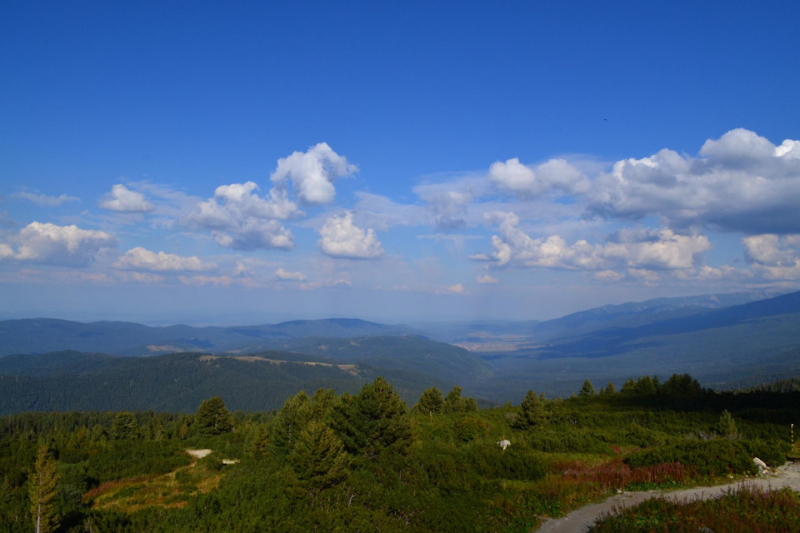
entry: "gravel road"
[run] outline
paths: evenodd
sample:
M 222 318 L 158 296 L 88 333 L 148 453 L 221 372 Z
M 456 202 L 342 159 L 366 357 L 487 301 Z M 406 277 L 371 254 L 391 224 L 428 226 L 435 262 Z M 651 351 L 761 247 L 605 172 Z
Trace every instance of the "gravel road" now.
M 614 496 L 600 503 L 586 506 L 576 510 L 559 519 L 550 519 L 544 522 L 541 528 L 537 529 L 535 533 L 578 533 L 585 532 L 605 513 L 611 512 L 612 508 L 621 506 L 630 507 L 651 498 L 662 497 L 680 501 L 681 500 L 705 499 L 721 495 L 727 491 L 743 484 L 760 487 L 766 489 L 777 489 L 788 487 L 800 492 L 800 462 L 786 464 L 773 473 L 747 479 L 741 482 L 709 487 L 697 487 L 683 490 L 671 491 L 625 492 Z

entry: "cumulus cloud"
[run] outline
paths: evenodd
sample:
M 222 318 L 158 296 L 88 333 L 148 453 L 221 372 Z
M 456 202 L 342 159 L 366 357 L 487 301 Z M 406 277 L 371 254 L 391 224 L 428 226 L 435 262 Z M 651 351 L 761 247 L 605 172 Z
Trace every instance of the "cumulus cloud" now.
M 156 253 L 141 247 L 137 247 L 127 251 L 114 265 L 114 268 L 156 271 L 160 272 L 165 271 L 198 271 L 207 270 L 215 267 L 215 264 L 205 262 L 195 256 L 188 257 L 171 254 L 160 251 Z
M 753 269 L 762 274 L 765 278 L 775 280 L 793 280 L 800 279 L 800 235 L 790 235 L 780 236 L 773 234 L 766 234 L 746 237 L 742 240 L 746 250 L 746 255 Z
M 666 270 L 691 268 L 702 255 L 712 247 L 706 236 L 698 234 L 680 235 L 668 229 L 622 230 L 613 235 L 604 244 L 592 244 L 585 240 L 580 240 L 570 245 L 558 234 L 540 238 L 532 238 L 519 228 L 520 219 L 513 213 L 495 213 L 488 218 L 499 222 L 500 235 L 492 235 L 492 252 L 472 255 L 470 259 L 492 262 L 495 267 L 512 266 L 521 267 L 597 271 L 632 269 Z M 600 279 L 611 279 L 610 274 L 600 274 Z
M 321 237 L 318 244 L 323 253 L 332 257 L 356 259 L 374 259 L 380 257 L 384 254 L 384 250 L 373 229 L 364 230 L 353 224 L 353 213 L 349 212 L 341 216 L 331 216 L 319 231 Z
M 80 198 L 63 194 L 56 196 L 51 196 L 23 191 L 16 194 L 13 196 L 27 200 L 39 206 L 54 207 L 70 202 L 76 202 L 80 201 Z
M 261 220 L 250 218 L 240 222 L 238 226 L 228 232 L 222 231 L 213 231 L 215 242 L 221 246 L 237 250 L 248 251 L 259 249 L 268 249 L 272 248 L 289 250 L 294 248 L 294 239 L 291 231 L 285 228 L 278 222 L 274 220 Z
M 15 253 L 13 249 L 9 245 L 0 243 L 0 260 L 14 257 Z
M 706 141 L 696 158 L 665 149 L 647 158 L 622 160 L 616 163 L 610 173 L 600 175 L 588 196 L 588 214 L 635 220 L 652 215 L 662 216 L 673 228 L 700 225 L 724 231 L 740 231 L 747 234 L 774 233 L 779 234 L 800 232 L 800 219 L 797 215 L 797 207 L 800 203 L 800 142 L 788 139 L 778 146 L 749 130 L 735 129 L 715 140 Z
M 19 231 L 18 235 L 13 239 L 17 245 L 17 252 L 8 244 L 0 245 L 0 259 L 8 259 L 49 264 L 62 265 L 84 266 L 94 261 L 96 255 L 103 250 L 116 247 L 118 242 L 116 237 L 102 231 L 90 230 L 83 230 L 74 225 L 66 226 L 60 226 L 50 223 L 33 222 Z
M 478 276 L 476 277 L 476 281 L 480 284 L 494 284 L 498 283 L 498 279 L 495 278 L 488 274 L 483 276 Z
M 289 249 L 295 247 L 292 233 L 278 222 L 301 214 L 295 203 L 289 200 L 286 191 L 272 188 L 269 199 L 257 195 L 258 185 L 252 182 L 241 184 L 233 184 L 220 186 L 216 189 L 214 198 L 201 202 L 187 220 L 188 224 L 192 227 L 210 230 L 219 245 L 239 250 L 248 250 L 276 248 Z
M 336 178 L 350 175 L 358 171 L 357 167 L 349 163 L 345 157 L 338 155 L 327 143 L 323 142 L 308 149 L 305 153 L 296 151 L 289 156 L 278 160 L 277 168 L 271 175 L 272 182 L 282 187 L 286 182 L 291 181 L 294 192 L 303 202 L 310 204 L 326 204 L 332 202 L 335 197 L 335 191 L 334 182 Z
M 124 184 L 115 184 L 112 188 L 111 192 L 107 193 L 98 203 L 101 208 L 118 212 L 129 213 L 143 213 L 152 211 L 154 208 L 153 204 L 146 200 L 144 194 L 129 190 Z
M 585 192 L 589 187 L 589 181 L 583 173 L 564 159 L 552 159 L 535 167 L 523 165 L 518 158 L 513 158 L 503 162 L 496 162 L 491 165 L 489 171 L 489 179 L 501 189 L 505 189 L 524 197 L 536 197 L 556 189 L 564 194 L 576 194 Z
M 282 268 L 279 268 L 274 272 L 278 279 L 290 281 L 305 281 L 307 278 L 307 276 L 301 272 L 291 272 L 287 271 Z

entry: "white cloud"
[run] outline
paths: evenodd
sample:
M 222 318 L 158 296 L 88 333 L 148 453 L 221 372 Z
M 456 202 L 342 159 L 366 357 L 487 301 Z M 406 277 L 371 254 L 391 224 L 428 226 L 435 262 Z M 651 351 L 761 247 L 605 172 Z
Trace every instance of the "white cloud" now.
M 610 173 L 600 175 L 589 195 L 588 213 L 602 216 L 637 219 L 653 215 L 662 215 L 672 226 L 685 227 L 698 224 L 725 231 L 740 231 L 747 234 L 772 233 L 792 233 L 800 231 L 800 219 L 797 215 L 797 207 L 800 203 L 800 141 L 786 140 L 778 147 L 747 129 L 735 129 L 716 140 L 707 140 L 698 159 L 665 149 L 647 158 L 622 160 L 616 163 Z
M 194 256 L 188 257 L 171 254 L 160 251 L 157 253 L 141 247 L 137 247 L 127 251 L 114 265 L 115 268 L 124 269 L 134 269 L 154 271 L 198 271 L 207 270 L 215 267 L 216 265 L 212 263 L 207 263 Z
M 356 259 L 374 259 L 380 257 L 385 253 L 373 229 L 364 230 L 353 224 L 353 213 L 349 212 L 341 216 L 331 216 L 319 231 L 321 238 L 318 242 L 319 246 L 323 253 L 332 257 Z
M 281 280 L 294 281 L 305 281 L 307 278 L 307 276 L 301 272 L 291 272 L 287 271 L 282 268 L 280 268 L 275 271 L 275 275 Z
M 774 234 L 762 234 L 743 238 L 741 242 L 745 245 L 747 258 L 752 262 L 775 266 L 779 266 L 794 262 L 796 255 L 793 250 L 785 246 L 787 244 L 787 239 Z
M 506 189 L 524 197 L 536 197 L 556 189 L 566 194 L 575 194 L 585 192 L 589 186 L 589 180 L 583 175 L 581 171 L 563 159 L 552 159 L 535 167 L 528 166 L 521 164 L 518 158 L 513 158 L 503 162 L 496 162 L 491 165 L 489 171 L 489 177 L 492 182 L 502 189 Z
M 216 243 L 224 247 L 246 251 L 275 248 L 288 250 L 294 248 L 294 239 L 292 233 L 275 220 L 261 220 L 250 218 L 241 222 L 239 226 L 233 232 L 216 231 L 212 232 Z
M 41 206 L 53 207 L 61 205 L 68 202 L 76 202 L 80 201 L 80 198 L 63 194 L 56 196 L 52 196 L 41 194 L 36 194 L 24 191 L 17 193 L 14 196 L 30 201 L 35 204 Z
M 637 279 L 647 282 L 651 283 L 659 281 L 660 277 L 658 273 L 650 269 L 646 269 L 628 268 L 627 271 L 630 276 Z
M 465 291 L 463 284 L 454 284 L 442 289 L 438 289 L 434 292 L 437 294 L 463 294 Z
M 285 190 L 271 189 L 269 199 L 262 198 L 255 193 L 259 188 L 253 181 L 242 184 L 237 183 L 220 186 L 215 190 L 215 198 L 200 204 L 198 218 L 206 217 L 210 225 L 221 223 L 225 224 L 230 217 L 250 216 L 263 219 L 275 219 L 284 220 L 302 214 L 294 202 L 290 201 Z
M 753 277 L 753 273 L 749 270 L 736 268 L 729 265 L 722 265 L 718 267 L 712 267 L 708 265 L 704 265 L 696 272 L 696 279 L 703 281 L 708 280 L 739 280 L 751 278 Z
M 351 175 L 359 170 L 356 166 L 348 163 L 346 158 L 335 153 L 327 143 L 322 142 L 308 149 L 305 153 L 296 151 L 289 156 L 278 160 L 277 169 L 271 174 L 271 180 L 277 185 L 282 185 L 288 181 L 292 182 L 294 192 L 302 201 L 311 204 L 326 204 L 332 202 L 335 196 L 335 188 L 333 184 L 335 178 Z
M 124 184 L 115 184 L 112 188 L 111 192 L 106 194 L 98 203 L 101 208 L 118 212 L 131 213 L 142 213 L 152 211 L 154 208 L 153 204 L 146 200 L 144 194 L 129 190 Z
M 267 249 L 271 248 L 292 249 L 294 245 L 293 237 L 290 231 L 282 226 L 276 219 L 282 220 L 302 214 L 294 203 L 289 200 L 285 191 L 274 188 L 270 190 L 270 199 L 262 198 L 256 192 L 259 188 L 253 181 L 242 184 L 235 183 L 218 187 L 215 191 L 215 197 L 200 203 L 186 220 L 190 226 L 211 231 L 217 244 L 225 247 L 241 250 Z
M 766 234 L 747 237 L 741 240 L 746 249 L 746 255 L 753 269 L 762 274 L 765 278 L 773 280 L 793 280 L 800 279 L 800 235 L 792 235 L 780 236 L 772 234 Z
M 711 243 L 705 235 L 695 234 L 683 235 L 677 234 L 668 229 L 652 230 L 640 229 L 642 230 L 622 230 L 611 236 L 612 242 L 606 243 L 602 253 L 604 257 L 610 260 L 621 260 L 628 266 L 645 267 L 661 270 L 672 269 L 691 268 L 701 254 L 711 249 Z
M 603 270 L 596 272 L 593 276 L 593 278 L 599 281 L 618 281 L 624 278 L 624 275 L 616 271 L 612 270 Z
M 513 213 L 496 213 L 487 218 L 499 222 L 500 235 L 492 235 L 492 253 L 473 254 L 470 258 L 474 260 L 489 261 L 498 267 L 506 266 L 597 271 L 626 269 L 624 268 L 663 270 L 691 268 L 711 246 L 707 237 L 699 234 L 679 235 L 668 229 L 652 230 L 623 230 L 613 234 L 605 244 L 591 244 L 585 240 L 579 240 L 570 246 L 558 234 L 540 238 L 532 238 L 519 228 L 520 219 Z M 610 274 L 603 274 L 604 279 L 610 279 Z
M 488 274 L 483 276 L 478 276 L 476 277 L 476 281 L 480 284 L 494 284 L 498 283 L 498 279 L 495 278 Z
M 50 223 L 33 222 L 19 231 L 18 235 L 13 239 L 18 245 L 16 254 L 8 244 L 0 245 L 0 259 L 7 259 L 12 258 L 17 260 L 51 264 L 80 266 L 90 264 L 98 253 L 105 249 L 116 247 L 118 242 L 115 236 L 101 231 L 81 229 L 74 225 L 66 226 L 60 226 Z

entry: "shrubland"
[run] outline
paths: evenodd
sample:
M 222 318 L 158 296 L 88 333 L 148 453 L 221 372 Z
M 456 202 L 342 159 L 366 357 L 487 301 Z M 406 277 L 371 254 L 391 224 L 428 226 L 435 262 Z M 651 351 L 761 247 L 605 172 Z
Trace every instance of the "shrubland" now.
M 531 390 L 522 403 L 482 409 L 457 386 L 446 394 L 435 388 L 426 390 L 410 410 L 389 382 L 379 377 L 354 394 L 322 390 L 298 393 L 272 412 L 227 412 L 222 398 L 209 398 L 194 415 L 148 412 L 40 413 L 9 416 L 0 421 L 0 531 L 25 532 L 32 530 L 29 490 L 34 478 L 37 450 L 44 446 L 57 462 L 57 493 L 51 505 L 60 522 L 58 532 L 187 531 L 531 531 L 543 516 L 556 516 L 622 489 L 637 490 L 678 487 L 753 474 L 754 454 L 776 467 L 790 450 L 790 424 L 797 420 L 800 394 L 759 392 L 733 395 L 704 390 L 689 376 L 674 376 L 663 383 L 649 375 L 616 388 L 585 385 L 577 397 L 548 399 Z M 212 454 L 197 461 L 184 452 L 188 449 L 210 449 Z M 505 451 L 498 442 L 511 441 Z

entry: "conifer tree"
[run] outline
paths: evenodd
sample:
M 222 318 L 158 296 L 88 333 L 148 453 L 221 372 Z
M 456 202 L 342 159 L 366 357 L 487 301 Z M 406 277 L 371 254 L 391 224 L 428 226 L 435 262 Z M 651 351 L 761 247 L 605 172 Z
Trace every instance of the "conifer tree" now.
M 304 391 L 300 391 L 294 396 L 286 400 L 274 419 L 270 429 L 270 438 L 269 449 L 271 454 L 279 460 L 288 456 L 299 434 L 312 418 L 313 411 L 310 397 Z
M 464 412 L 478 412 L 478 406 L 477 401 L 473 398 L 468 397 L 464 399 L 463 405 L 464 407 Z
M 427 415 L 440 414 L 443 410 L 445 404 L 441 390 L 436 387 L 432 387 L 425 390 L 420 397 L 419 401 L 415 407 L 415 411 Z
M 464 411 L 464 401 L 462 397 L 462 390 L 460 386 L 456 386 L 446 395 L 444 406 L 444 412 L 449 413 L 456 413 Z
M 656 393 L 657 389 L 655 383 L 649 375 L 646 375 L 638 380 L 636 387 L 636 393 L 644 395 L 651 395 Z
M 737 430 L 735 422 L 730 412 L 726 410 L 724 410 L 721 415 L 716 427 L 716 429 L 720 436 L 727 438 L 735 438 L 737 434 Z
M 29 494 L 31 503 L 31 511 L 36 533 L 50 533 L 58 528 L 57 516 L 54 510 L 52 501 L 56 495 L 56 487 L 58 479 L 56 472 L 56 463 L 45 445 L 40 445 L 38 451 L 33 473 L 30 478 Z
M 265 425 L 260 424 L 252 428 L 246 446 L 247 452 L 256 457 L 262 457 L 268 455 L 270 439 L 269 432 Z
M 294 472 L 295 476 L 290 482 L 290 487 L 296 495 L 310 497 L 313 502 L 321 491 L 336 486 L 346 479 L 349 473 L 350 458 L 336 434 L 321 421 L 311 420 L 308 424 L 297 436 L 295 445 L 288 457 L 288 462 Z
M 606 394 L 612 394 L 616 393 L 616 390 L 614 385 L 613 382 L 609 382 L 605 390 Z
M 337 412 L 332 422 L 348 452 L 372 459 L 385 450 L 404 453 L 410 444 L 412 436 L 410 422 L 407 415 L 408 409 L 392 386 L 384 378 L 379 377 L 372 383 L 364 385 L 358 396 L 352 397 L 345 395 L 337 408 Z
M 586 379 L 579 393 L 579 397 L 590 397 L 596 394 L 595 390 L 590 380 Z
M 545 422 L 546 416 L 544 406 L 538 395 L 533 390 L 529 390 L 520 406 L 519 413 L 515 421 L 515 426 L 522 429 L 526 429 L 540 425 Z
M 226 408 L 223 400 L 218 395 L 217 396 L 204 400 L 199 407 L 195 417 L 195 423 L 201 435 L 206 436 L 213 436 L 228 433 L 232 430 L 232 426 L 230 414 Z
M 621 392 L 625 394 L 632 394 L 636 392 L 636 382 L 632 377 L 624 382 Z
M 116 415 L 112 424 L 111 435 L 114 440 L 132 440 L 138 438 L 139 434 L 139 426 L 137 418 L 132 412 L 122 411 Z

